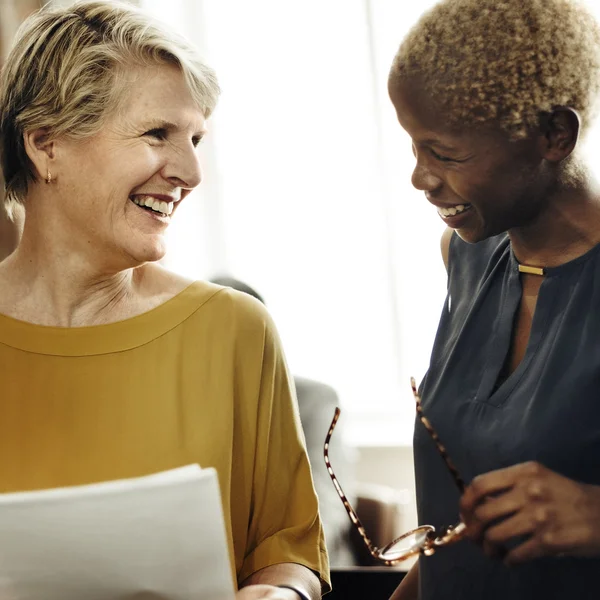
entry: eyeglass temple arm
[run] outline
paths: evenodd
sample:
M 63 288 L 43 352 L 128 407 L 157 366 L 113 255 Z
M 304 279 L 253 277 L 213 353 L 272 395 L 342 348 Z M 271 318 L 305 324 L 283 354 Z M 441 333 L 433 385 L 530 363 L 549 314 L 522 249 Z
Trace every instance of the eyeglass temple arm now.
M 451 460 L 445 447 L 442 443 L 437 433 L 423 412 L 422 407 L 421 399 L 417 389 L 415 379 L 411 376 L 411 385 L 414 397 L 415 397 L 417 414 L 420 420 L 432 438 L 439 452 L 452 475 L 455 482 L 461 493 L 464 493 L 466 486 L 458 471 Z
M 333 471 L 329 458 L 329 445 L 331 437 L 341 413 L 340 409 L 337 407 L 324 444 L 324 460 L 329 474 L 336 490 L 341 499 L 350 519 L 357 529 L 364 541 L 371 555 L 375 558 L 387 564 L 392 564 L 379 556 L 379 550 L 371 541 L 367 535 L 365 529 L 360 520 L 356 512 L 351 505 L 346 496 Z

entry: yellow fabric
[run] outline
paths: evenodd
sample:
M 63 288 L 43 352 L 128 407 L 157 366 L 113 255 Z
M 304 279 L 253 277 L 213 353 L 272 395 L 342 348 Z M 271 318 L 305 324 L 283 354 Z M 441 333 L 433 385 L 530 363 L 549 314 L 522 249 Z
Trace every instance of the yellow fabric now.
M 325 591 L 329 588 L 328 564 L 317 504 L 290 379 L 275 328 L 261 304 L 249 296 L 198 281 L 166 303 L 145 314 L 113 324 L 80 328 L 39 327 L 0 315 L 0 492 L 32 490 L 139 476 L 192 463 L 213 467 L 218 471 L 230 550 L 238 583 L 263 567 L 283 562 L 299 563 L 320 574 Z

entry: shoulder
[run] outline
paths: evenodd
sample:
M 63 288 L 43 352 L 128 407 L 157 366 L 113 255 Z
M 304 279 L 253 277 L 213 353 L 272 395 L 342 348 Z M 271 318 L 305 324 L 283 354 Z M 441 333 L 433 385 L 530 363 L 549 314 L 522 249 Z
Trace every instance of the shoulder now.
M 483 268 L 484 270 L 497 262 L 510 246 L 510 241 L 506 233 L 491 237 L 476 243 L 465 242 L 454 230 L 447 228 L 443 233 L 441 239 L 441 251 L 443 260 L 449 275 L 465 269 L 472 271 L 478 271 Z
M 203 302 L 202 310 L 198 311 L 196 320 L 199 326 L 210 331 L 215 344 L 234 348 L 239 359 L 243 362 L 245 357 L 252 355 L 262 360 L 264 369 L 268 364 L 277 364 L 282 360 L 283 350 L 279 333 L 269 312 L 260 301 L 246 293 L 204 281 L 197 281 L 191 287 Z
M 271 320 L 268 312 L 262 303 L 249 295 L 226 287 L 202 280 L 193 280 L 172 272 L 159 265 L 153 264 L 144 266 L 144 270 L 140 277 L 143 281 L 141 286 L 145 294 L 162 298 L 164 302 L 172 299 L 174 304 L 180 306 L 184 304 L 191 310 L 203 309 L 211 312 L 211 318 L 220 321 L 225 319 L 231 323 L 232 319 L 236 324 L 246 324 L 253 323 L 259 326 L 270 326 Z
M 190 346 L 196 353 L 202 345 L 212 348 L 215 353 L 226 352 L 242 361 L 250 355 L 259 360 L 262 355 L 265 360 L 280 353 L 281 344 L 276 328 L 270 315 L 264 305 L 250 295 L 206 281 L 185 279 L 159 267 L 148 271 L 143 276 L 150 280 L 145 282 L 144 293 L 158 309 L 149 313 L 159 320 L 165 331 L 177 330 L 180 342 Z
M 210 295 L 210 302 L 212 310 L 229 318 L 234 320 L 239 325 L 253 325 L 268 329 L 273 327 L 272 319 L 267 309 L 260 301 L 246 293 L 205 281 L 197 281 L 194 285 L 205 294 Z
M 441 239 L 441 248 L 442 258 L 447 271 L 449 266 L 449 260 L 450 246 L 451 240 L 454 234 L 454 230 L 450 228 L 446 228 L 443 233 Z

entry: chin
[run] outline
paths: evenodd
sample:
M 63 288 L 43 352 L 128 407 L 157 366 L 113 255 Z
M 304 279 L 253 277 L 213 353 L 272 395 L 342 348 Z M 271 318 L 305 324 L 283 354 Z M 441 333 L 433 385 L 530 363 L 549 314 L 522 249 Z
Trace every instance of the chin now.
M 492 236 L 486 235 L 482 232 L 464 228 L 460 229 L 456 229 L 455 231 L 462 240 L 467 243 L 474 244 L 482 241 Z
M 127 253 L 135 262 L 138 265 L 151 262 L 157 262 L 163 259 L 166 254 L 166 247 L 163 240 L 159 243 L 153 244 L 147 244 L 142 247 L 129 248 Z
M 490 227 L 489 224 L 479 222 L 478 226 L 461 228 L 455 230 L 458 236 L 467 243 L 474 244 L 504 233 L 508 230 L 502 226 Z

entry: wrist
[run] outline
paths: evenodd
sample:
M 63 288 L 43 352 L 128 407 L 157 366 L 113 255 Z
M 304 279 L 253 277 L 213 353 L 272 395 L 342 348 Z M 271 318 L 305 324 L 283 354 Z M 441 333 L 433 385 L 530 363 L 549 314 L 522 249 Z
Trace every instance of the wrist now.
M 307 591 L 302 588 L 298 586 L 292 585 L 283 584 L 275 586 L 282 589 L 287 589 L 293 591 L 297 596 L 298 600 L 312 600 Z

